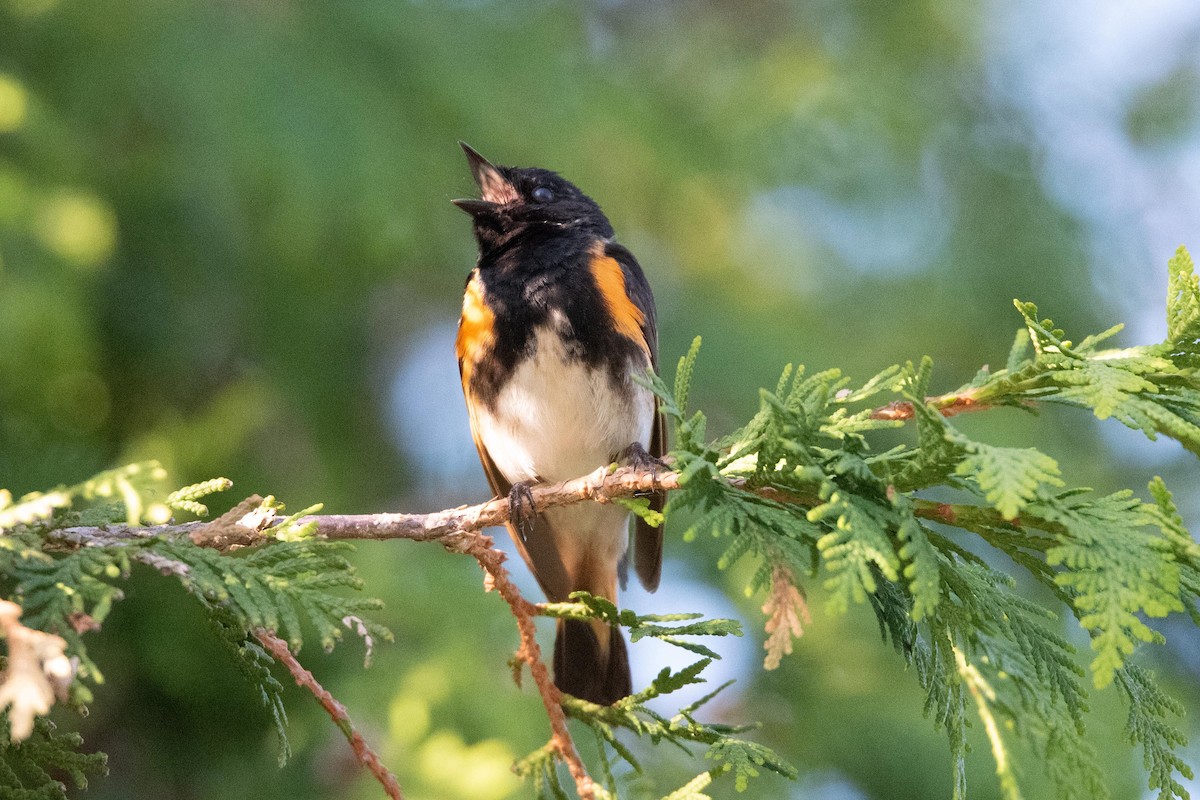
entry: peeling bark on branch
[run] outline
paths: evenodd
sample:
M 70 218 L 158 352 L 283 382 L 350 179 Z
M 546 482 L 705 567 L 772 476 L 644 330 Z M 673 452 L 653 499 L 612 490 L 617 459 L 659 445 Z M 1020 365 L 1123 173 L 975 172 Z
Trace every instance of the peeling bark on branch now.
M 366 540 L 407 539 L 417 541 L 434 541 L 503 524 L 509 519 L 508 498 L 497 498 L 480 504 L 424 514 L 392 513 L 353 515 L 319 515 L 303 518 L 301 522 L 317 522 L 317 535 L 331 539 Z M 270 526 L 230 525 L 227 514 L 212 522 L 197 522 L 144 527 L 117 525 L 64 528 L 51 533 L 54 538 L 80 545 L 105 545 L 157 536 L 188 536 L 196 543 L 222 550 L 263 543 Z M 534 487 L 531 492 L 537 511 L 593 499 L 598 502 L 660 490 L 671 490 L 680 488 L 678 474 L 667 471 L 654 472 L 625 467 L 609 472 L 607 468 L 577 479 Z M 243 510 L 244 503 L 234 510 Z

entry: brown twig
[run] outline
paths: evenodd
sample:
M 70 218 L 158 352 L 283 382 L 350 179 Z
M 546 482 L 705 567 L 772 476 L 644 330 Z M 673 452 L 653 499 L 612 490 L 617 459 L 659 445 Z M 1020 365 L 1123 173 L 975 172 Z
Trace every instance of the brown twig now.
M 503 565 L 507 555 L 493 547 L 492 537 L 476 532 L 464 532 L 442 540 L 448 549 L 473 556 L 487 575 L 487 587 L 495 590 L 508 604 L 517 622 L 521 643 L 515 658 L 527 664 L 543 702 L 551 726 L 551 745 L 558 753 L 566 765 L 575 783 L 580 800 L 594 800 L 595 794 L 594 784 L 575 748 L 561 703 L 561 694 L 551 678 L 536 640 L 534 619 L 539 613 L 538 607 L 526 600 L 509 578 L 508 572 Z
M 481 504 L 424 514 L 319 515 L 301 518 L 300 522 L 315 522 L 317 535 L 331 539 L 370 540 L 406 539 L 417 541 L 436 541 L 458 533 L 478 531 L 505 523 L 509 517 L 508 498 L 497 498 Z M 141 539 L 157 536 L 188 536 L 196 543 L 222 550 L 263 543 L 267 525 L 231 525 L 228 513 L 215 522 L 199 522 L 143 527 L 120 525 L 63 528 L 52 532 L 50 536 L 79 545 L 94 543 L 113 544 L 123 539 Z M 626 467 L 611 472 L 606 469 L 577 479 L 532 488 L 531 493 L 537 511 L 593 499 L 598 502 L 660 490 L 671 490 L 680 488 L 679 475 L 675 472 L 642 470 Z
M 970 391 L 956 393 L 926 398 L 925 403 L 941 413 L 945 418 L 968 412 L 988 410 L 993 405 L 979 402 Z M 912 402 L 900 400 L 890 403 L 874 410 L 871 414 L 871 419 L 886 420 L 906 420 L 914 418 L 915 410 Z
M 379 756 L 366 742 L 354 726 L 344 706 L 332 696 L 296 658 L 285 642 L 271 631 L 260 628 L 253 631 L 254 635 L 275 660 L 286 667 L 300 687 L 309 691 L 326 711 L 348 741 L 358 761 L 379 781 L 388 797 L 394 800 L 403 800 L 403 794 L 396 778 L 383 764 Z

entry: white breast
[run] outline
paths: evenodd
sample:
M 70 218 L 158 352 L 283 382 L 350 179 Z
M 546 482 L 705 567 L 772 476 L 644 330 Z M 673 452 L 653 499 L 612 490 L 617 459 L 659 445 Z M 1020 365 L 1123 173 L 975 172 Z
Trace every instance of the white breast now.
M 511 482 L 538 480 L 553 482 L 579 477 L 611 462 L 613 458 L 633 442 L 649 446 L 654 407 L 651 392 L 630 380 L 627 388 L 615 385 L 607 369 L 594 369 L 568 359 L 561 336 L 547 326 L 535 333 L 535 351 L 523 361 L 497 397 L 494 409 L 477 409 L 478 432 L 498 469 Z

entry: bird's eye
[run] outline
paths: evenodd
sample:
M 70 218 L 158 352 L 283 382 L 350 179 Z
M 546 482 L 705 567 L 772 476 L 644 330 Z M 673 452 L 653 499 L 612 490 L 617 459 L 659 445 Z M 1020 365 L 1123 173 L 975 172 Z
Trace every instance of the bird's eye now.
M 531 197 L 535 202 L 542 203 L 547 203 L 553 200 L 554 194 L 548 187 L 540 186 L 532 190 Z

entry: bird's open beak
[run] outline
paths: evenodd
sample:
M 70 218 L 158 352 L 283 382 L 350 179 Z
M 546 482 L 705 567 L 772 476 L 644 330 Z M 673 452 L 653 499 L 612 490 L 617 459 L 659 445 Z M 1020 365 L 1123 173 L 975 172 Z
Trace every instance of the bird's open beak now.
M 466 143 L 460 141 L 459 144 L 466 156 L 475 180 L 480 189 L 482 199 L 456 199 L 451 201 L 465 212 L 474 216 L 495 210 L 497 206 L 516 201 L 519 196 L 515 188 L 494 165 Z

